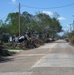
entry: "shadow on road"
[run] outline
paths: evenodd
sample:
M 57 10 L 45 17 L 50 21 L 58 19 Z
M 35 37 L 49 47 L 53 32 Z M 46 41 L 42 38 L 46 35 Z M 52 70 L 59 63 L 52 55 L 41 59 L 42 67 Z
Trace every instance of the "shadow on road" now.
M 6 63 L 4 62 L 14 61 L 14 58 L 6 58 L 8 57 L 4 58 L 4 57 L 0 59 L 0 63 Z

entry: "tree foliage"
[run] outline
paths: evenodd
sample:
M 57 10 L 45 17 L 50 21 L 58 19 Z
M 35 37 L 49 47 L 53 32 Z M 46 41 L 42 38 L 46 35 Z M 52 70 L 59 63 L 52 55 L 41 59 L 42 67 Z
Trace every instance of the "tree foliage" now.
M 18 12 L 14 13 L 9 13 L 7 17 L 6 22 L 8 23 L 9 29 L 11 35 L 17 35 L 18 33 Z
M 21 14 L 20 15 L 20 19 L 21 25 L 20 23 L 21 29 L 21 35 L 25 35 L 26 32 L 30 33 L 31 35 L 36 34 L 38 34 L 41 38 L 44 37 L 52 37 L 50 36 L 55 37 L 58 32 L 61 32 L 62 28 L 62 26 L 60 24 L 59 20 L 56 19 L 58 18 L 53 17 L 52 19 L 49 15 L 42 13 L 38 13 L 34 15 L 31 14 L 25 11 Z M 9 33 L 11 35 L 18 35 L 18 12 L 14 13 L 9 13 L 6 19 L 5 23 L 4 24 L 1 20 L 0 23 L 0 27 L 1 25 L 0 30 L 0 34 L 5 33 Z

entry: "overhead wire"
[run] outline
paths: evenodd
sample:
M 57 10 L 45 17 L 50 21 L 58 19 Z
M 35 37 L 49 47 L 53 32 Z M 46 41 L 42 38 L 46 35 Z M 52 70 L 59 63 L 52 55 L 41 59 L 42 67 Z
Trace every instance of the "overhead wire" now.
M 21 5 L 26 7 L 29 8 L 40 9 L 54 9 L 67 7 L 72 6 L 74 5 L 74 3 L 70 3 L 72 4 L 63 5 L 63 6 L 51 7 L 44 8 L 40 7 L 34 7 L 25 5 Z
M 28 8 L 39 9 L 54 9 L 67 7 L 72 6 L 74 5 L 74 3 L 70 3 L 72 4 L 63 5 L 63 6 L 51 7 L 44 8 L 40 7 L 34 7 L 25 5 L 21 5 L 22 8 L 24 6 Z M 15 8 L 10 11 L 11 12 L 13 12 L 18 6 L 15 7 Z M 7 15 L 2 18 L 3 20 Z

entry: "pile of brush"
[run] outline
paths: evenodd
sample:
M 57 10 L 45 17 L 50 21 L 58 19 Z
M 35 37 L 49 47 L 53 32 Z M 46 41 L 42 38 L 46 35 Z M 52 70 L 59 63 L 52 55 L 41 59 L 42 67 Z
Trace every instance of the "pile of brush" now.
M 5 48 L 3 43 L 0 43 L 0 58 L 3 57 L 7 56 L 11 56 L 11 55 L 15 53 L 13 52 L 8 51 L 6 48 Z
M 43 44 L 43 41 L 40 39 L 32 37 L 28 38 L 30 37 L 26 37 L 26 39 L 22 42 L 20 43 L 19 47 L 23 49 L 29 49 L 36 48 Z

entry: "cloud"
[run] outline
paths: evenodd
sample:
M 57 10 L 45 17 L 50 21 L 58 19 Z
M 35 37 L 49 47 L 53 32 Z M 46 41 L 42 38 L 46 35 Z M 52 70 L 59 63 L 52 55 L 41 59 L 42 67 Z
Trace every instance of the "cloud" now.
M 54 12 L 48 11 L 44 11 L 42 12 L 50 16 L 54 16 Z M 61 17 L 59 17 L 58 20 L 61 20 L 59 21 L 64 20 L 67 18 Z
M 61 17 L 59 17 L 58 20 L 65 20 L 67 18 Z
M 53 16 L 53 12 L 48 11 L 44 11 L 42 12 L 48 15 Z
M 11 0 L 14 5 L 16 2 L 16 0 Z

